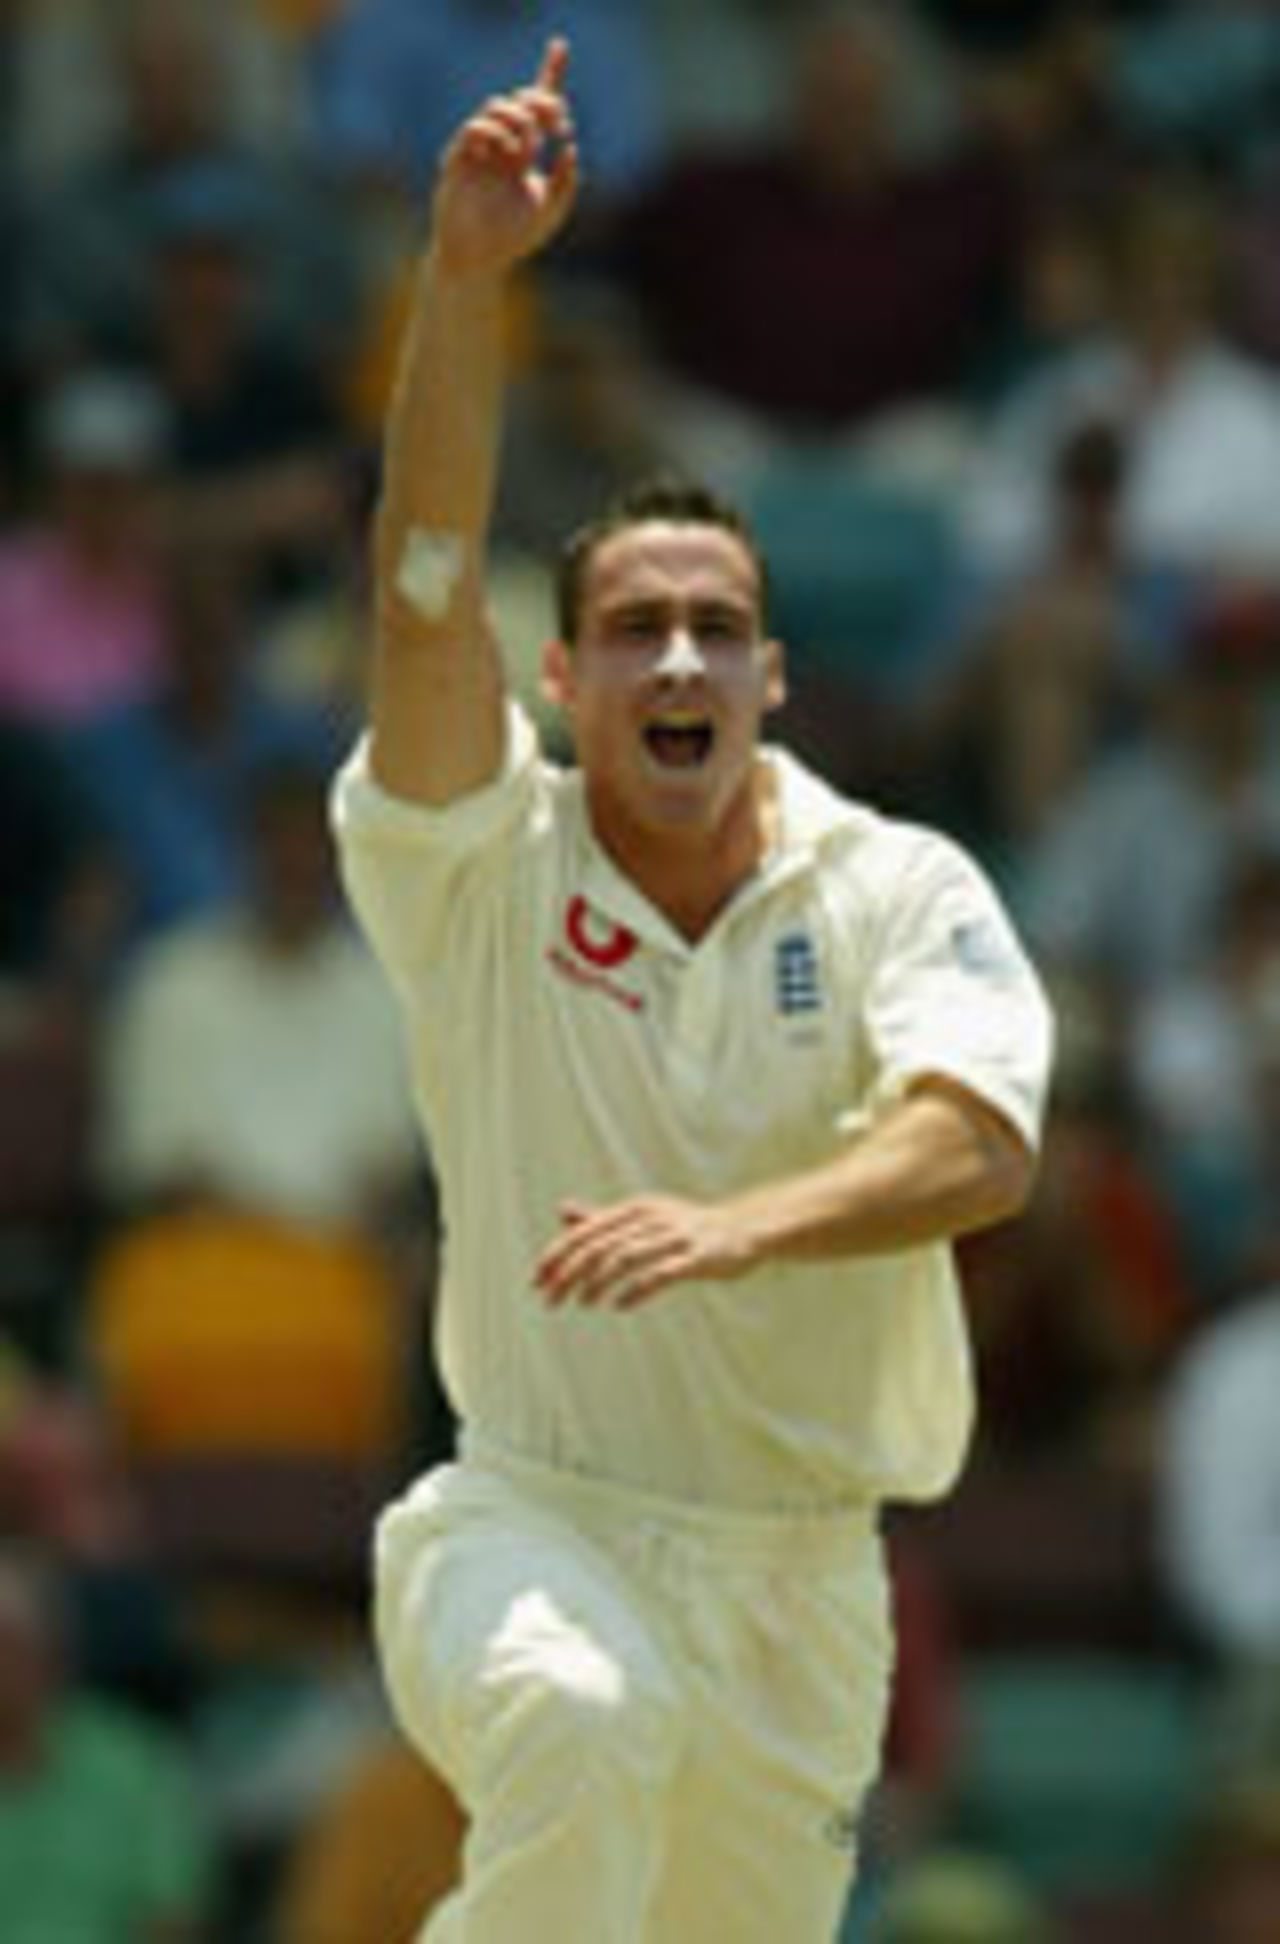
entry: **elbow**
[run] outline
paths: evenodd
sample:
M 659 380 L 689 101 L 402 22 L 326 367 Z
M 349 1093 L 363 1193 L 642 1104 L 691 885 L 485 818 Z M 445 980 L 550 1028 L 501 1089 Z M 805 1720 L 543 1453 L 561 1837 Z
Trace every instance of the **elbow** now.
M 934 1113 L 943 1116 L 956 1170 L 955 1180 L 959 1210 L 957 1233 L 995 1226 L 1018 1216 L 1028 1203 L 1036 1180 L 1038 1158 L 1034 1149 L 1012 1120 L 990 1103 L 958 1085 L 932 1075 L 920 1085 L 919 1096 L 928 1100 Z
M 989 1227 L 1014 1219 L 1024 1211 L 1031 1197 L 1037 1174 L 1037 1156 L 1013 1130 L 993 1130 L 984 1159 L 980 1197 L 981 1208 L 976 1227 Z

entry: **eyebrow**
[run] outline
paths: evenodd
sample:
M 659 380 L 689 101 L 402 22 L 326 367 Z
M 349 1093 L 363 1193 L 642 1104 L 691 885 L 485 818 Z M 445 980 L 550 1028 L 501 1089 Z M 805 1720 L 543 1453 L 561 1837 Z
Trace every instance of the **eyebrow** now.
M 675 607 L 685 605 L 674 597 L 656 593 L 624 596 L 615 600 L 601 602 L 599 610 L 600 618 L 605 622 L 637 618 L 663 617 Z M 753 627 L 758 619 L 756 604 L 745 597 L 739 598 L 723 595 L 695 596 L 688 604 L 688 611 L 695 622 L 711 619 L 726 619 Z

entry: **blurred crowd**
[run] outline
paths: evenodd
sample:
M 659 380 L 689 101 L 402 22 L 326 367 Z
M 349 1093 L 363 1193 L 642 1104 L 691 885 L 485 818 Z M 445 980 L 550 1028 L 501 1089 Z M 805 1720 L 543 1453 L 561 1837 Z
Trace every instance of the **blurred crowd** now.
M 1024 1219 L 962 1250 L 984 1416 L 973 1464 L 946 1507 L 896 1514 L 891 1533 L 903 1644 L 887 1780 L 875 1805 L 848 1944 L 1260 1944 L 1280 1936 L 1280 11 L 1257 0 L 233 0 L 5 0 L 0 13 L 0 1157 L 0 1907 L 9 1944 L 406 1944 L 435 1866 L 417 1832 L 443 1809 L 393 1738 L 367 1655 L 364 1552 L 372 1508 L 452 1437 L 428 1354 L 435 1239 L 432 1186 L 389 1005 L 337 898 L 323 812 L 328 778 L 357 729 L 365 645 L 365 524 L 377 487 L 379 425 L 435 156 L 461 113 L 532 68 L 549 29 L 567 33 L 587 177 L 580 216 L 510 303 L 511 398 L 493 597 L 515 676 L 534 710 L 551 549 L 613 487 L 657 466 L 693 470 L 741 500 L 759 525 L 794 691 L 778 733 L 852 794 L 953 831 L 997 879 L 1051 985 L 1062 1044 L 1039 1194 Z

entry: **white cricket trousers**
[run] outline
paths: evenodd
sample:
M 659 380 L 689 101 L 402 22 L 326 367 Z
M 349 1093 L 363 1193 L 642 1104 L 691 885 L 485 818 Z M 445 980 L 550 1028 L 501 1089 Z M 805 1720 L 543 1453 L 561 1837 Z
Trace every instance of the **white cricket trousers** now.
M 656 1498 L 480 1449 L 471 1440 L 459 1462 L 428 1473 L 382 1515 L 376 1539 L 375 1621 L 386 1684 L 403 1730 L 453 1787 L 470 1817 L 461 1888 L 426 1922 L 421 1944 L 832 1944 L 848 1892 L 859 1808 L 879 1765 L 892 1663 L 887 1576 L 873 1508 L 793 1516 L 715 1511 Z

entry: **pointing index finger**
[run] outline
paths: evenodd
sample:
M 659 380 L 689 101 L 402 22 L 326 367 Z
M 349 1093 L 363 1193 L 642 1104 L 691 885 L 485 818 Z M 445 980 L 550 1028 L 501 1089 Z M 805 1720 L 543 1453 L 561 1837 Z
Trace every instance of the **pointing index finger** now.
M 562 94 L 569 60 L 569 43 L 563 36 L 553 36 L 547 41 L 535 85 L 554 93 Z

